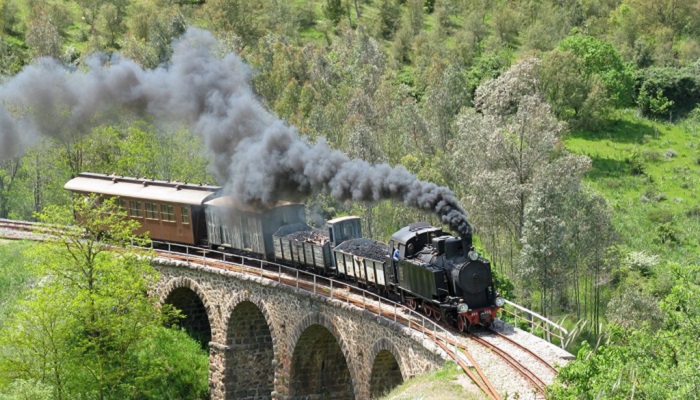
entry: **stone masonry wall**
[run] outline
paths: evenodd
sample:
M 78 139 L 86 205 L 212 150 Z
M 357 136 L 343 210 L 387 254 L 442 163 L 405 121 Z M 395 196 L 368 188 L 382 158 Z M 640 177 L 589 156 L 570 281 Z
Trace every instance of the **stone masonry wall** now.
M 387 379 L 402 380 L 433 370 L 444 364 L 444 355 L 433 344 L 407 328 L 356 307 L 258 277 L 199 265 L 158 258 L 155 265 L 162 275 L 152 293 L 163 305 L 173 292 L 192 291 L 201 301 L 201 307 L 208 317 L 210 330 L 210 390 L 212 399 L 288 399 L 321 397 L 367 399 L 371 397 L 370 382 L 374 382 L 374 390 L 385 388 L 377 382 Z

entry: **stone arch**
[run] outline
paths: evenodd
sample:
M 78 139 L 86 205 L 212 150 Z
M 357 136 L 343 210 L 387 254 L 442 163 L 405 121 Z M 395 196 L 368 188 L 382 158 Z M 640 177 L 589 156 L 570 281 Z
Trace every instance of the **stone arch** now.
M 201 343 L 203 347 L 206 347 L 212 339 L 212 331 L 214 314 L 209 300 L 203 291 L 196 282 L 189 278 L 183 277 L 179 277 L 169 281 L 164 287 L 163 294 L 160 300 L 161 305 L 169 304 L 180 310 L 185 317 L 177 323 L 183 327 L 183 328 Z
M 347 346 L 331 320 L 323 314 L 317 313 L 312 313 L 303 318 L 290 336 L 290 341 L 292 352 L 292 358 L 289 370 L 289 399 L 313 399 L 318 398 L 355 399 L 356 370 L 352 367 L 352 363 Z
M 370 382 L 369 381 L 370 398 L 378 398 L 390 391 L 400 384 L 405 380 L 405 376 L 403 372 L 406 368 L 401 368 L 401 361 L 400 354 L 392 342 L 386 338 L 382 338 L 373 345 L 369 360 L 371 361 Z
M 226 342 L 227 350 L 225 360 L 225 371 L 226 399 L 270 399 L 274 390 L 275 356 L 277 349 L 272 321 L 269 311 L 263 302 L 246 291 L 238 294 L 231 301 L 224 323 L 226 330 Z

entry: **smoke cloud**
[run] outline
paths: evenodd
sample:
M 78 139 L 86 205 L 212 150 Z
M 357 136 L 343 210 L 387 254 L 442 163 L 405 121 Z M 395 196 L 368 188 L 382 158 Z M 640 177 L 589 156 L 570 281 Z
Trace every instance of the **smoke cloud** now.
M 305 196 L 318 191 L 326 191 L 338 200 L 374 201 L 389 199 L 400 201 L 409 206 L 437 213 L 445 223 L 464 236 L 472 233 L 466 214 L 450 190 L 418 179 L 402 166 L 392 167 L 386 164 L 372 165 L 362 160 L 350 159 L 340 151 L 330 149 L 324 139 L 311 144 L 293 128 L 266 110 L 256 98 L 250 85 L 251 70 L 236 54 L 217 56 L 218 43 L 207 31 L 191 28 L 175 43 L 173 55 L 168 65 L 151 70 L 145 70 L 131 60 L 114 57 L 107 60 L 96 57 L 89 60 L 85 69 L 70 69 L 53 60 L 44 59 L 28 67 L 0 87 L 0 160 L 17 155 L 42 136 L 59 137 L 89 132 L 90 128 L 118 117 L 125 112 L 153 115 L 157 120 L 185 122 L 193 132 L 203 137 L 212 160 L 212 172 L 229 194 L 242 201 L 270 204 L 281 198 Z

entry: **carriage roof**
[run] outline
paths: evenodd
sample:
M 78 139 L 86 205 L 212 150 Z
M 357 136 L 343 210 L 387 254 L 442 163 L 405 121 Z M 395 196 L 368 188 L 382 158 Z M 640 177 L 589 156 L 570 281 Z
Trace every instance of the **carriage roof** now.
M 221 187 L 208 185 L 169 181 L 164 181 L 142 178 L 126 177 L 114 175 L 87 173 L 81 173 L 76 177 L 70 180 L 65 184 L 64 188 L 73 192 L 88 193 L 129 198 L 141 200 L 190 205 L 200 205 L 210 198 L 215 196 Z

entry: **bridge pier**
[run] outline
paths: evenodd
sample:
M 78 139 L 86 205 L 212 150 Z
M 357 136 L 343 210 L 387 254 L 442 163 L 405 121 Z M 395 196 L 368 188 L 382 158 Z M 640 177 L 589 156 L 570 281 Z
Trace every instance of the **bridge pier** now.
M 209 368 L 209 390 L 211 399 L 225 399 L 227 394 L 225 381 L 226 373 L 225 362 L 226 358 L 226 353 L 230 351 L 230 347 L 219 343 L 213 342 L 209 342 L 210 361 Z

